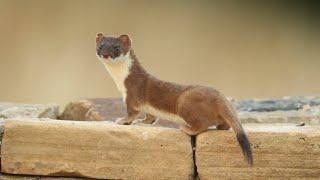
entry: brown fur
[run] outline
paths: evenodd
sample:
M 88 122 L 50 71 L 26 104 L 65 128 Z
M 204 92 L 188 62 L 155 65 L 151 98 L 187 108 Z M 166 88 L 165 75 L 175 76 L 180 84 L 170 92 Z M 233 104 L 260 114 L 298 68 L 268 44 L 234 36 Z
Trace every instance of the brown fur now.
M 119 37 L 125 46 L 125 53 L 130 53 L 130 56 L 133 61 L 129 74 L 125 80 L 125 85 L 127 92 L 125 101 L 127 108 L 127 115 L 128 116 L 117 122 L 120 124 L 128 124 L 132 123 L 140 113 L 140 107 L 147 104 L 161 111 L 179 116 L 187 123 L 181 126 L 181 129 L 189 135 L 196 135 L 207 130 L 209 126 L 216 125 L 219 130 L 228 130 L 231 126 L 236 133 L 241 147 L 250 165 L 253 163 L 251 149 L 248 139 L 237 117 L 237 113 L 236 112 L 230 103 L 221 92 L 213 88 L 201 86 L 193 85 L 186 86 L 160 80 L 146 72 L 139 62 L 131 48 L 131 42 L 128 36 L 123 35 Z M 97 41 L 101 41 L 101 36 L 98 34 Z M 151 115 L 147 115 L 149 118 L 148 122 L 152 122 L 155 120 L 150 120 Z

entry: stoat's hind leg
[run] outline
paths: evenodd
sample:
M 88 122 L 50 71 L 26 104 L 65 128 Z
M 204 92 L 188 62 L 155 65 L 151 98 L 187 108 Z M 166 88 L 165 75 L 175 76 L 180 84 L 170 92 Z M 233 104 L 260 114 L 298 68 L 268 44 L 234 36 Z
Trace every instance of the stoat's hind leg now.
M 141 122 L 145 124 L 153 124 L 156 120 L 158 118 L 152 115 L 147 113 L 145 117 Z
M 183 118 L 186 123 L 186 124 L 180 126 L 180 129 L 184 131 L 186 133 L 190 135 L 196 135 L 207 130 L 210 125 L 209 123 L 210 122 L 205 119 L 199 114 L 193 114 L 189 112 L 182 108 L 181 110 L 179 115 Z
M 116 122 L 117 124 L 122 125 L 129 125 L 139 116 L 140 112 L 132 109 L 131 108 L 127 110 L 127 116 L 122 118 L 117 119 Z
M 180 126 L 180 130 L 181 129 L 185 132 L 190 135 L 196 135 L 207 130 L 209 126 L 213 125 L 214 122 L 210 121 L 211 118 L 208 115 L 205 111 L 195 104 L 191 105 L 185 104 L 186 105 L 181 105 L 178 110 L 178 115 L 183 118 L 184 122 L 185 120 L 186 125 L 184 125 Z
M 207 127 L 202 127 L 192 126 L 186 125 L 182 125 L 181 124 L 180 129 L 186 133 L 187 134 L 192 136 L 194 135 L 201 134 L 199 133 L 203 132 L 207 130 Z
M 230 125 L 226 122 L 226 120 L 219 115 L 217 119 L 216 129 L 219 130 L 226 130 L 230 129 Z
M 216 126 L 217 131 L 218 130 L 226 130 L 230 129 L 230 127 L 227 123 L 223 123 Z

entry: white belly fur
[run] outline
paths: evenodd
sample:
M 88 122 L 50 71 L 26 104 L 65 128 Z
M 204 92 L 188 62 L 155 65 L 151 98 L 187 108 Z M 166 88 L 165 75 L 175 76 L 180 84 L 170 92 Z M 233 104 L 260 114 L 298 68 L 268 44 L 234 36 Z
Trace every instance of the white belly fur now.
M 160 118 L 175 122 L 180 124 L 184 124 L 186 122 L 181 117 L 175 114 L 170 113 L 157 109 L 150 105 L 146 104 L 144 105 L 142 105 L 139 109 L 144 112 Z

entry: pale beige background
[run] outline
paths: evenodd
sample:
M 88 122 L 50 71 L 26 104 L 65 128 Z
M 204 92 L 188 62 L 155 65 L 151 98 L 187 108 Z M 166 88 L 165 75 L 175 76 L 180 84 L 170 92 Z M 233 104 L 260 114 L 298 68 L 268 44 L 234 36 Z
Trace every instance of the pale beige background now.
M 108 34 L 129 33 L 133 40 L 133 46 L 140 60 L 147 70 L 162 79 L 184 83 L 193 83 L 213 86 L 223 91 L 226 95 L 238 98 L 259 97 L 275 97 L 291 95 L 317 95 L 320 91 L 320 45 L 318 17 L 313 16 L 305 6 L 291 6 L 290 3 L 278 4 L 267 3 L 261 4 L 246 3 L 238 1 L 188 1 L 146 1 L 122 0 L 106 1 L 84 0 L 31 0 L 27 1 L 19 0 L 0 0 L 0 101 L 6 101 L 34 103 L 45 103 L 56 102 L 63 105 L 68 101 L 85 97 L 116 97 L 120 96 L 115 86 L 101 64 L 96 60 L 94 42 L 95 34 L 102 31 Z

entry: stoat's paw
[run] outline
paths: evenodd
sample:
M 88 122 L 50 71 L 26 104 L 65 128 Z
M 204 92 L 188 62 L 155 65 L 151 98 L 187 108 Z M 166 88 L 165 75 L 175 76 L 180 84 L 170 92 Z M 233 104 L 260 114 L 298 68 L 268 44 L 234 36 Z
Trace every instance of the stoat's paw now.
M 128 118 L 118 118 L 118 120 L 117 118 L 115 122 L 120 125 L 128 125 L 131 123 L 126 119 Z
M 144 119 L 137 119 L 135 120 L 130 124 L 135 125 L 139 125 L 144 124 L 143 120 L 144 122 Z

